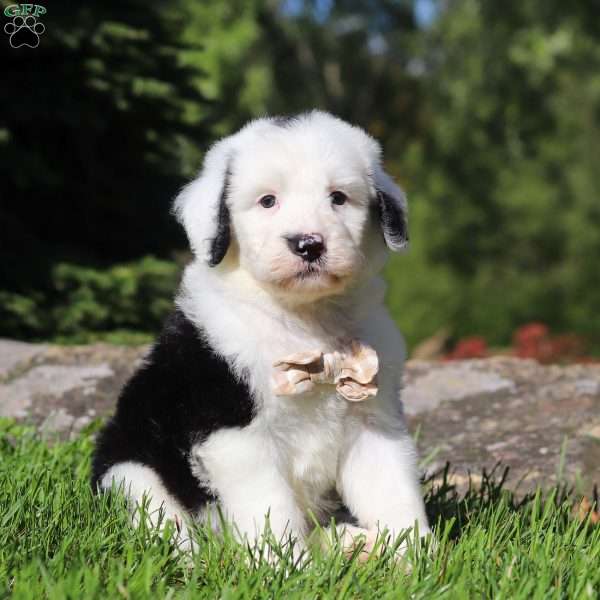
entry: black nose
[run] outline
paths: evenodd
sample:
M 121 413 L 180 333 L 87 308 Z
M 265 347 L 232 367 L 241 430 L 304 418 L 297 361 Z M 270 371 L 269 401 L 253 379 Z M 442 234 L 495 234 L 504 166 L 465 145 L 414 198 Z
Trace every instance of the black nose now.
M 323 238 L 320 234 L 314 233 L 309 234 L 301 234 L 284 236 L 291 251 L 308 262 L 314 262 L 324 253 L 325 249 Z

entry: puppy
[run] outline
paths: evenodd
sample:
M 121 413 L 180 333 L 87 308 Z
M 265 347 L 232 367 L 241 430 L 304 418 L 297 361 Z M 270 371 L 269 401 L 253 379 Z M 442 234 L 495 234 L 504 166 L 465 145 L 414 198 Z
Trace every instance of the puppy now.
M 159 514 L 177 523 L 182 541 L 188 540 L 184 517 L 216 522 L 216 509 L 232 523 L 241 540 L 258 540 L 267 525 L 278 539 L 290 535 L 303 542 L 310 530 L 312 514 L 324 519 L 330 514 L 332 492 L 336 493 L 371 541 L 383 529 L 394 537 L 417 524 L 420 535 L 429 531 L 415 465 L 415 451 L 404 422 L 399 393 L 405 351 L 403 340 L 383 304 L 384 286 L 379 276 L 389 250 L 402 250 L 408 243 L 406 205 L 403 193 L 382 169 L 380 145 L 363 131 L 325 113 L 316 111 L 291 118 L 266 118 L 253 121 L 237 133 L 218 142 L 207 153 L 201 173 L 175 199 L 175 213 L 186 230 L 195 258 L 186 270 L 173 312 L 144 364 L 123 389 L 114 415 L 99 436 L 93 463 L 92 485 L 104 491 L 119 485 L 133 505 L 148 497 L 150 516 Z M 357 383 L 334 373 L 335 380 L 313 373 L 315 365 L 333 364 L 353 356 L 351 348 L 366 348 L 379 366 L 376 380 Z M 367 392 L 359 400 L 342 396 L 344 381 Z M 276 374 L 290 385 L 284 393 L 274 383 Z M 314 365 L 299 364 L 310 354 Z M 301 357 L 294 368 L 294 354 Z

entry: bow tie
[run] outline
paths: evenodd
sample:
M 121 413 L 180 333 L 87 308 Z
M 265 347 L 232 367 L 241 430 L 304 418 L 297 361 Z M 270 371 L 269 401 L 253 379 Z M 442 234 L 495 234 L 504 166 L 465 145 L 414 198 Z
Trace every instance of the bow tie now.
M 280 396 L 301 394 L 313 389 L 315 384 L 328 384 L 335 385 L 338 394 L 347 400 L 353 402 L 362 401 L 377 394 L 376 376 L 378 369 L 378 358 L 374 349 L 356 340 L 351 340 L 349 352 L 338 352 L 324 353 L 318 350 L 301 352 L 290 355 L 274 363 L 275 371 L 272 377 L 272 384 L 274 393 Z

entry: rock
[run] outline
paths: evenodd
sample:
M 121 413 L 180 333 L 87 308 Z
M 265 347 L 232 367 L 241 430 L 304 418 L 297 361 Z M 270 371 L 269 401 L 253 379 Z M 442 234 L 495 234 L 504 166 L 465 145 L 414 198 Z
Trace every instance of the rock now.
M 576 394 L 581 395 L 600 395 L 600 381 L 589 379 L 579 379 L 575 385 L 575 390 Z
M 11 361 L 10 376 L 0 383 L 0 416 L 29 421 L 37 425 L 45 432 L 57 433 L 65 437 L 89 424 L 95 417 L 107 415 L 113 408 L 120 389 L 139 364 L 147 348 L 116 347 L 105 344 L 86 346 L 40 346 L 38 352 L 34 351 L 35 346 L 19 354 L 20 361 Z M 0 351 L 11 351 L 12 346 L 0 344 Z M 3 357 L 0 362 L 7 365 L 9 360 Z
M 425 469 L 432 474 L 449 460 L 453 467 L 452 482 L 461 487 L 479 482 L 483 469 L 492 470 L 499 462 L 510 467 L 508 485 L 521 491 L 532 490 L 536 485 L 549 486 L 561 480 L 572 484 L 582 481 L 583 491 L 589 494 L 594 483 L 600 483 L 600 365 L 543 366 L 531 360 L 498 357 L 466 361 L 439 362 L 417 360 L 408 362 L 405 370 L 403 399 L 410 429 L 419 431 L 418 444 Z M 34 423 L 46 434 L 66 438 L 75 435 L 95 419 L 111 414 L 121 387 L 143 360 L 147 347 L 119 347 L 102 344 L 74 347 L 24 344 L 0 340 L 0 415 Z
M 435 461 L 426 467 L 431 473 L 449 461 L 454 469 L 454 482 L 460 482 L 471 473 L 481 473 L 482 469 L 492 470 L 497 463 L 510 467 L 508 484 L 524 492 L 534 489 L 538 484 L 547 487 L 560 481 L 570 484 L 581 483 L 584 492 L 590 492 L 594 483 L 600 483 L 600 365 L 543 366 L 534 361 L 504 357 L 445 363 L 409 361 L 406 368 L 403 397 L 410 428 L 419 430 L 418 446 L 422 457 L 435 451 Z
M 584 434 L 599 441 L 600 441 L 600 423 L 598 423 L 590 427 L 585 427 L 583 431 Z
M 20 365 L 24 365 L 28 363 L 38 356 L 45 352 L 47 346 L 39 344 L 32 344 L 6 339 L 0 339 L 0 380 L 7 379 L 14 370 Z
M 53 410 L 44 420 L 39 427 L 40 431 L 45 434 L 52 434 L 69 432 L 71 429 L 75 420 L 75 417 L 67 413 L 62 407 L 57 410 Z
M 402 395 L 405 411 L 409 416 L 433 410 L 442 402 L 461 400 L 473 396 L 492 395 L 500 393 L 511 396 L 516 390 L 514 382 L 486 369 L 486 361 L 466 361 L 460 362 L 444 363 L 431 370 L 412 383 L 407 384 L 404 389 Z
M 11 416 L 24 417 L 35 398 L 42 396 L 49 396 L 60 399 L 68 392 L 75 390 L 84 395 L 93 395 L 97 382 L 101 379 L 112 376 L 113 372 L 107 364 L 92 366 L 52 365 L 36 366 L 9 384 L 0 384 L 0 416 Z

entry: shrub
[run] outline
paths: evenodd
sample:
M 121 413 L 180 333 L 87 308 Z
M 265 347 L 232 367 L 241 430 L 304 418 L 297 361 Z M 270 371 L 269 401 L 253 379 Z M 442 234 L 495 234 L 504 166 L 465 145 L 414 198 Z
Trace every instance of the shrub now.
M 2 335 L 31 338 L 51 337 L 64 342 L 86 342 L 94 339 L 110 337 L 114 341 L 144 342 L 147 334 L 156 330 L 171 307 L 181 268 L 179 264 L 147 256 L 138 261 L 114 265 L 104 269 L 62 262 L 55 265 L 51 272 L 51 288 L 45 293 L 35 293 L 28 296 L 5 292 L 0 293 Z

